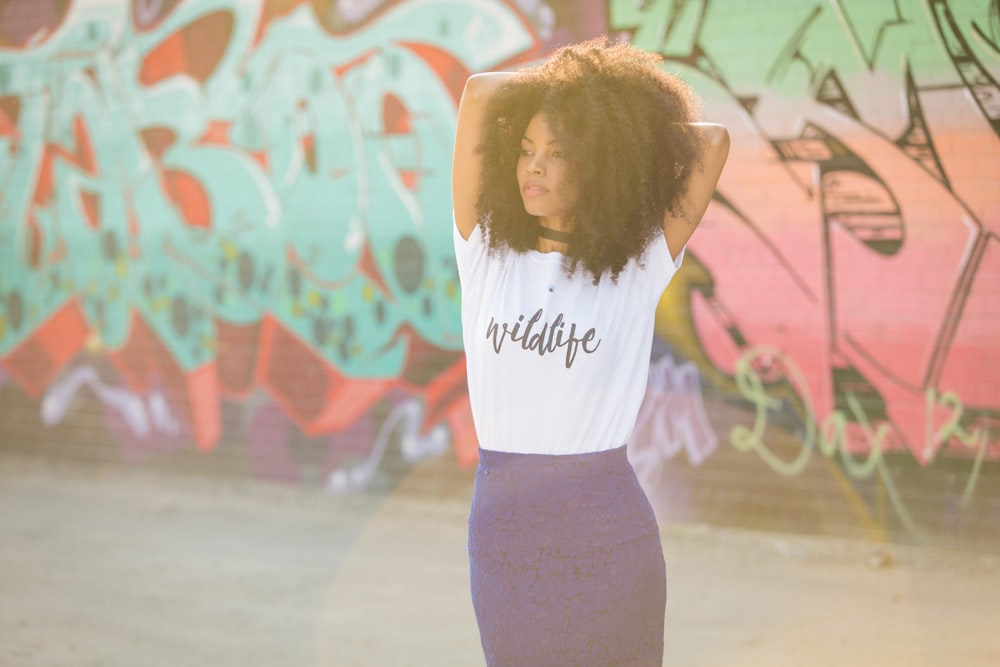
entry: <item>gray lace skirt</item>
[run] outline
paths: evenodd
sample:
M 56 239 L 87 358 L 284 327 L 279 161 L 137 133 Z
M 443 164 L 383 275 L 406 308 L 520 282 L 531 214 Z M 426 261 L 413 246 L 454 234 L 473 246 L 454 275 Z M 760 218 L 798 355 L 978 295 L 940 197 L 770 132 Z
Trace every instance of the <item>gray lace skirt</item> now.
M 655 517 L 622 447 L 601 452 L 575 455 L 514 454 L 481 449 L 469 522 L 469 541 L 472 599 L 488 667 L 662 666 L 666 582 L 664 560 Z

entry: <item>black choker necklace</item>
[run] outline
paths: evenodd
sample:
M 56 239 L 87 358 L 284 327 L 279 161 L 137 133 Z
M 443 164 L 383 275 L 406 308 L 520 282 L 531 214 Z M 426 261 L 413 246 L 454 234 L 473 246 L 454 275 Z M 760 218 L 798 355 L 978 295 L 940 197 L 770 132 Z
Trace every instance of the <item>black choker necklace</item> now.
M 572 237 L 572 233 L 552 229 L 542 225 L 538 225 L 538 235 L 543 238 L 554 241 L 568 244 Z

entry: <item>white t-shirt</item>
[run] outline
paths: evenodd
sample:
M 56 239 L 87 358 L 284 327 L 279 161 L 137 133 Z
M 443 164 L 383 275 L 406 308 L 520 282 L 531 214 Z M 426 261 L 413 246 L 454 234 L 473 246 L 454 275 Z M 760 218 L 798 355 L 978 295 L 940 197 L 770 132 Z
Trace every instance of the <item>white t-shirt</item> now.
M 589 273 L 580 271 L 571 278 L 564 272 L 561 253 L 508 252 L 503 257 L 490 256 L 478 224 L 467 240 L 454 227 L 454 240 L 462 294 L 462 320 L 471 407 L 479 443 L 483 449 L 522 453 L 569 454 L 595 452 L 622 446 L 631 434 L 646 389 L 656 304 L 683 259 L 683 250 L 673 262 L 662 234 L 653 241 L 640 259 L 628 262 L 615 284 L 606 276 L 595 286 Z

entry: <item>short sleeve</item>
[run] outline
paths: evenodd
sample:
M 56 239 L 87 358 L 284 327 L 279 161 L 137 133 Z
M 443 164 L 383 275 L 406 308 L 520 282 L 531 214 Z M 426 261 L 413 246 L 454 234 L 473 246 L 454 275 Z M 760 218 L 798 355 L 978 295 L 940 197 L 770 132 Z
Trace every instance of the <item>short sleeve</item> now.
M 686 243 L 681 249 L 676 258 L 671 262 L 673 266 L 675 272 L 681 268 L 686 250 Z M 669 250 L 668 253 L 669 256 Z
M 461 283 L 466 286 L 475 281 L 474 276 L 484 269 L 485 260 L 488 250 L 484 240 L 481 225 L 475 225 L 468 238 L 463 238 L 460 231 L 455 223 L 453 213 L 453 239 L 458 270 Z
M 671 258 L 670 251 L 664 235 L 660 232 L 646 251 L 643 261 L 651 276 L 651 286 L 657 295 L 665 289 L 682 264 L 686 250 L 686 244 L 680 251 L 675 259 Z

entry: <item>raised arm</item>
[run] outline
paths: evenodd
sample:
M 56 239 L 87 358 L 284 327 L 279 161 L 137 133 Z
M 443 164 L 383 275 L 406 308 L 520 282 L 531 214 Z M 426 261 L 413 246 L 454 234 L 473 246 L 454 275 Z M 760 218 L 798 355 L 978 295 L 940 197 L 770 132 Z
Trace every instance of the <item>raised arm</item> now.
M 475 150 L 480 141 L 481 130 L 484 110 L 492 94 L 513 73 L 503 72 L 491 72 L 472 75 L 467 81 L 459 105 L 452 165 L 452 198 L 456 224 L 463 238 L 467 238 L 477 224 L 476 201 L 479 193 L 481 172 L 481 159 Z
M 676 258 L 695 230 L 706 210 L 711 199 L 729 152 L 730 141 L 728 132 L 724 126 L 713 123 L 693 123 L 702 136 L 704 149 L 701 165 L 690 174 L 685 191 L 676 215 L 669 212 L 665 215 L 663 225 L 665 237 L 672 258 Z

